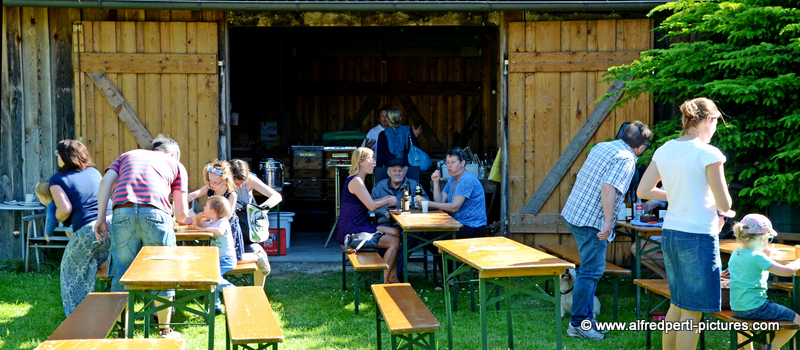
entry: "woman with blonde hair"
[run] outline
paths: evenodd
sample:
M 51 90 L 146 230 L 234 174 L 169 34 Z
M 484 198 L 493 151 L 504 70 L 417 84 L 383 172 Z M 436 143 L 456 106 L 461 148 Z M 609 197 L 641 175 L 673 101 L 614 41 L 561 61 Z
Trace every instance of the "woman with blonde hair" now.
M 199 189 L 188 194 L 187 201 L 190 202 L 204 195 L 211 197 L 215 195 L 219 195 L 227 199 L 231 208 L 235 208 L 238 196 L 235 190 L 235 185 L 230 164 L 224 160 L 216 159 L 206 164 L 203 168 L 203 177 L 205 185 Z M 241 261 L 244 250 L 244 246 L 239 218 L 231 211 L 226 217 L 230 224 L 235 253 L 237 261 Z M 186 218 L 188 224 L 192 218 Z
M 365 185 L 365 179 L 367 175 L 372 173 L 375 167 L 375 163 L 372 150 L 364 147 L 359 147 L 352 154 L 349 176 L 344 183 L 341 197 L 337 236 L 337 240 L 340 244 L 344 244 L 345 236 L 349 234 L 364 232 L 373 233 L 381 232 L 386 233 L 378 240 L 378 248 L 386 249 L 384 259 L 390 267 L 384 271 L 384 283 L 395 283 L 399 282 L 396 271 L 397 256 L 400 243 L 400 230 L 387 226 L 378 226 L 368 222 L 368 212 L 373 211 L 388 205 L 397 205 L 397 199 L 393 196 L 389 195 L 376 200 L 372 198 Z
M 403 159 L 404 166 L 408 166 L 408 154 L 410 150 L 409 139 L 417 148 L 419 145 L 415 132 L 412 132 L 409 126 L 401 125 L 402 113 L 400 109 L 396 107 L 389 107 L 386 111 L 387 118 L 389 122 L 389 126 L 378 135 L 377 146 L 377 166 L 382 167 L 388 165 L 389 161 L 395 158 Z
M 721 308 L 721 289 L 720 282 L 721 264 L 719 246 L 720 214 L 731 218 L 736 214 L 731 210 L 732 200 L 727 188 L 723 165 L 726 158 L 716 147 L 709 145 L 722 115 L 715 104 L 707 98 L 698 98 L 684 102 L 681 106 L 683 130 L 680 137 L 669 141 L 655 151 L 651 162 L 643 176 L 637 191 L 640 198 L 654 200 L 669 200 L 669 210 L 664 220 L 662 238 L 662 249 L 672 299 L 665 321 L 692 321 L 697 325 L 704 312 L 719 312 Z M 696 347 L 699 334 L 691 330 L 665 332 L 662 339 L 664 349 L 692 349 Z M 659 181 L 663 182 L 664 190 L 657 187 Z

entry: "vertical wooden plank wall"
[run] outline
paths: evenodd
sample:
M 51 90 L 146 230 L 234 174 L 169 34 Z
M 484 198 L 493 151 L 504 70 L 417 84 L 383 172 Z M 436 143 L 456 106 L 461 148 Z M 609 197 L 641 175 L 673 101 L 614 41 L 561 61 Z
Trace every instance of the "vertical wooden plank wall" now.
M 604 72 L 578 71 L 574 72 L 519 72 L 509 73 L 509 209 L 512 214 L 520 212 L 574 137 L 596 105 L 596 100 L 606 92 L 609 85 L 602 81 Z M 595 51 L 645 51 L 653 46 L 650 32 L 652 20 L 593 20 L 587 21 L 514 22 L 508 25 L 508 52 L 572 52 Z M 591 145 L 613 138 L 622 123 L 637 120 L 650 124 L 652 120 L 652 104 L 649 97 L 645 96 L 611 112 L 590 141 Z M 575 178 L 587 155 L 582 152 L 541 209 L 539 213 L 560 213 L 574 184 Z M 568 234 L 540 233 L 511 233 L 511 238 L 532 246 L 543 244 L 561 244 L 574 245 L 574 239 Z M 612 262 L 624 263 L 630 254 L 628 250 L 629 243 L 621 242 L 621 237 L 619 244 L 614 244 L 608 254 Z
M 484 65 L 482 57 L 395 57 L 387 58 L 365 57 L 317 57 L 299 59 L 294 66 L 296 82 L 300 84 L 333 82 L 342 83 L 376 83 L 437 82 L 474 82 L 477 86 L 483 84 Z M 292 126 L 296 130 L 294 144 L 308 144 L 321 141 L 323 132 L 341 130 L 352 118 L 368 96 L 346 95 L 314 96 L 302 95 L 297 97 L 295 105 L 295 119 Z M 409 95 L 412 101 L 445 147 L 454 147 L 457 141 L 456 134 L 461 132 L 466 122 L 482 95 Z M 481 139 L 487 136 L 487 130 L 479 131 L 471 135 L 469 144 L 476 152 L 480 144 L 495 145 L 493 133 L 488 140 Z M 403 124 L 410 124 L 405 108 L 395 96 L 381 96 L 378 106 L 392 105 L 401 109 L 404 115 Z M 365 118 L 360 130 L 367 131 L 377 124 L 377 108 Z M 481 119 L 475 122 L 485 125 L 496 123 L 491 114 L 482 113 Z M 430 148 L 425 137 L 419 137 L 420 144 L 425 150 Z M 485 111 L 491 112 L 487 107 L 478 107 Z M 487 103 L 491 108 L 491 100 Z
M 162 134 L 168 135 L 177 141 L 182 151 L 182 162 L 190 173 L 190 188 L 202 187 L 202 166 L 218 156 L 218 79 L 216 74 L 145 74 L 121 73 L 108 75 L 120 90 L 152 137 Z M 79 51 L 103 53 L 127 52 L 158 53 L 217 53 L 218 48 L 217 27 L 217 15 L 201 17 L 210 22 L 153 22 L 113 21 L 84 22 L 80 34 Z M 84 92 L 83 125 L 76 118 L 76 127 L 79 135 L 84 138 L 100 169 L 106 167 L 123 152 L 139 147 L 131 133 L 119 119 L 100 93 L 84 75 Z M 118 11 L 118 16 L 126 19 L 141 20 L 146 18 L 184 20 L 199 17 L 188 11 L 166 11 L 168 15 L 137 11 Z

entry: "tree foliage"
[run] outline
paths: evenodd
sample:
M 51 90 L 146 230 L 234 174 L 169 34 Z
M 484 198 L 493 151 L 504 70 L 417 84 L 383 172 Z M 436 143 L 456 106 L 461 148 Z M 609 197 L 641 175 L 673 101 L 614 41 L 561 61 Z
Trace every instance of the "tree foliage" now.
M 642 52 L 641 59 L 630 64 L 612 68 L 607 74 L 608 80 L 627 79 L 626 87 L 619 93 L 624 93 L 617 106 L 649 92 L 657 100 L 679 103 L 697 97 L 707 97 L 715 101 L 725 115 L 727 123 L 720 123 L 713 143 L 729 158 L 725 165 L 729 182 L 742 186 L 737 205 L 740 209 L 758 210 L 777 200 L 800 204 L 800 68 L 800 1 L 762 0 L 702 1 L 681 0 L 656 7 L 648 16 L 672 13 L 655 30 L 664 32 L 666 40 L 676 41 L 667 48 Z M 673 119 L 655 125 L 654 130 L 658 138 L 654 144 L 658 146 L 678 135 L 680 123 Z M 688 37 L 698 38 L 689 42 Z

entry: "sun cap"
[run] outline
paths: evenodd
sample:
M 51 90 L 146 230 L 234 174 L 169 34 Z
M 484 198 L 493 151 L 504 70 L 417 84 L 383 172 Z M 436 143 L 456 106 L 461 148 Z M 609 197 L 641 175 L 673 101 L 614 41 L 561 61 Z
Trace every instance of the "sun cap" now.
M 740 222 L 742 225 L 742 231 L 749 234 L 768 234 L 771 236 L 776 236 L 777 232 L 774 230 L 770 221 L 767 217 L 759 214 L 747 214 Z

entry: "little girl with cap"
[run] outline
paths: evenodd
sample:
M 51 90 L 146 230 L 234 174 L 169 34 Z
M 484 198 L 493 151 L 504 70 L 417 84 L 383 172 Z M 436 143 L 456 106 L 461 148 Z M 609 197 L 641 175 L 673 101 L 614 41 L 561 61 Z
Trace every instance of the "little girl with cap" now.
M 751 320 L 792 321 L 800 324 L 800 316 L 790 309 L 767 299 L 767 280 L 770 272 L 780 276 L 791 276 L 800 269 L 800 260 L 796 260 L 786 265 L 777 262 L 769 257 L 771 250 L 768 245 L 777 234 L 772 227 L 770 220 L 763 215 L 755 214 L 749 214 L 733 227 L 736 238 L 744 245 L 733 252 L 729 261 L 731 306 L 734 317 Z M 783 329 L 776 332 L 774 337 L 766 349 L 778 349 L 791 339 L 797 329 Z

